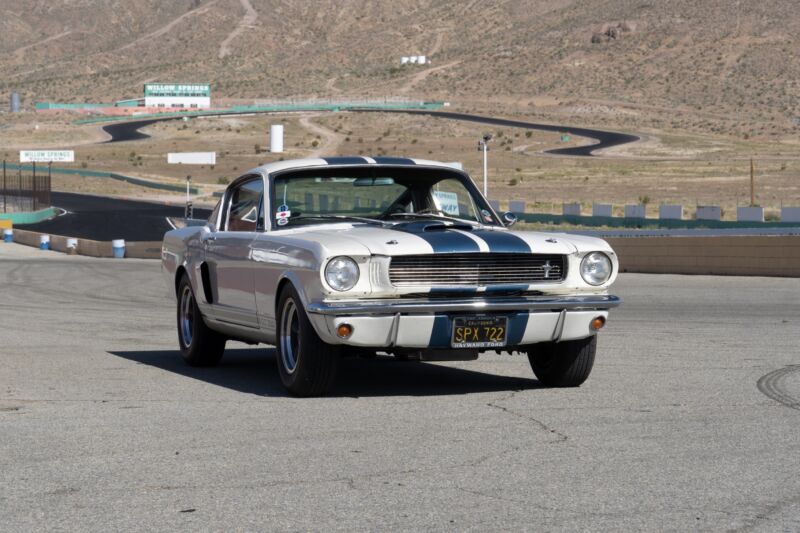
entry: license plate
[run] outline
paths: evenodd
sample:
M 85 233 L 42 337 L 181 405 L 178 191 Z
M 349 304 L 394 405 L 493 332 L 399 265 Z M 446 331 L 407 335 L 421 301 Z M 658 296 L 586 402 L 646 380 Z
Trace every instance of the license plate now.
M 484 317 L 454 317 L 453 322 L 451 348 L 494 348 L 507 346 L 507 317 L 486 316 Z

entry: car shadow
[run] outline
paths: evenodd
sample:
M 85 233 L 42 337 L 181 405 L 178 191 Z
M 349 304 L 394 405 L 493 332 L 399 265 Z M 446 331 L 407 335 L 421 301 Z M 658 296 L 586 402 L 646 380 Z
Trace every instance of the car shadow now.
M 335 386 L 326 396 L 333 397 L 424 396 L 495 392 L 541 388 L 540 382 L 532 378 L 502 376 L 425 362 L 400 361 L 390 356 L 378 356 L 374 358 L 346 358 L 342 360 Z M 275 348 L 246 348 L 242 349 L 227 349 L 220 364 L 212 368 L 202 368 L 192 367 L 183 362 L 179 350 L 108 351 L 112 355 L 240 392 L 264 396 L 288 396 L 280 381 L 276 367 Z

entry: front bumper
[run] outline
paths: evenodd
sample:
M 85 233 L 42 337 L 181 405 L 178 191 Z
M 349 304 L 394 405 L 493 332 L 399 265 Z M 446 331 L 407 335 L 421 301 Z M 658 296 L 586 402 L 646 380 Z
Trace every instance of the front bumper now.
M 552 341 L 571 340 L 589 337 L 595 333 L 590 326 L 591 320 L 599 316 L 607 318 L 608 310 L 622 304 L 621 299 L 611 295 L 582 295 L 578 296 L 537 296 L 436 299 L 417 299 L 367 300 L 336 302 L 315 302 L 307 305 L 307 310 L 318 334 L 327 343 L 367 347 L 450 348 L 452 318 L 456 316 L 503 315 L 508 317 L 508 347 Z M 345 322 L 353 327 L 353 334 L 347 339 L 339 338 L 335 333 L 337 327 Z

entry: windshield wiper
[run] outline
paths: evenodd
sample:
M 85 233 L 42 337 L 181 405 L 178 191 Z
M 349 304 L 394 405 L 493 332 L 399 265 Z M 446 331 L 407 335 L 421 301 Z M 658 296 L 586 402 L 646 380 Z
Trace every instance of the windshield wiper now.
M 427 211 L 419 211 L 417 212 L 399 212 L 391 213 L 384 215 L 387 218 L 397 217 L 420 218 L 434 218 L 457 221 L 461 221 L 461 220 L 451 216 L 445 215 L 441 212 Z
M 309 219 L 332 220 L 355 221 L 386 226 L 386 222 L 370 218 L 364 217 L 345 215 L 321 214 L 316 215 L 301 215 L 290 218 L 290 221 Z

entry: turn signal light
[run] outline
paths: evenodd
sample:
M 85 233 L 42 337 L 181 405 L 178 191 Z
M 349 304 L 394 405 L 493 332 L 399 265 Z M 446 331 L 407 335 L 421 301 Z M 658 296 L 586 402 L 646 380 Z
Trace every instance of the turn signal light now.
M 601 316 L 598 316 L 591 321 L 590 325 L 591 329 L 595 331 L 599 330 L 604 327 L 606 321 L 605 317 Z
M 352 335 L 353 331 L 353 327 L 349 324 L 341 324 L 336 328 L 337 335 L 341 338 L 348 338 Z

